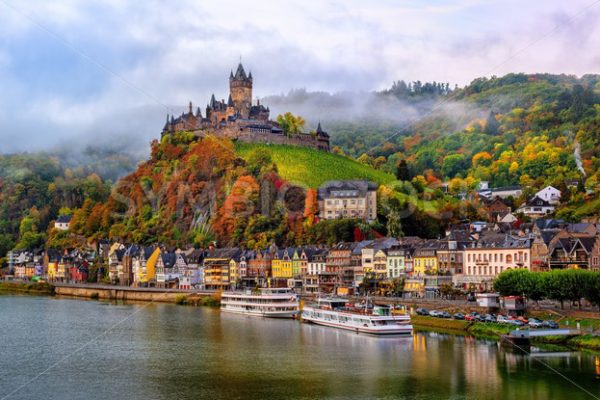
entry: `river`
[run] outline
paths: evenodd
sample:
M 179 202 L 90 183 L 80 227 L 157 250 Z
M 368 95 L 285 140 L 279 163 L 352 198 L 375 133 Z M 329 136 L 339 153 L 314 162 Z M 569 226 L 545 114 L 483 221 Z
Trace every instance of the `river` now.
M 590 399 L 600 395 L 600 357 L 585 353 L 550 353 L 528 356 L 504 349 L 496 343 L 465 337 L 421 332 L 406 338 L 376 338 L 285 320 L 272 320 L 224 314 L 215 309 L 159 304 L 117 304 L 105 302 L 29 296 L 0 296 L 0 400 L 35 399 L 266 399 Z

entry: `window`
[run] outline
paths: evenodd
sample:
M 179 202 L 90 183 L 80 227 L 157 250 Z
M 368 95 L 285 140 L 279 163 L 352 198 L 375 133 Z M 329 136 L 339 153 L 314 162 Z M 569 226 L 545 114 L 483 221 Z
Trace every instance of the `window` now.
M 512 263 L 512 257 L 509 253 L 506 257 L 506 262 L 508 263 Z

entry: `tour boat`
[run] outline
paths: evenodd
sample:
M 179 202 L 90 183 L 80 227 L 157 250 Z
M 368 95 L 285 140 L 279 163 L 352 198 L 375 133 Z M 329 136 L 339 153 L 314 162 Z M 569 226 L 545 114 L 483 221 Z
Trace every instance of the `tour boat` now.
M 352 331 L 357 333 L 361 333 L 373 335 L 411 335 L 413 329 L 411 324 L 409 315 L 393 315 L 391 306 L 380 306 L 376 305 L 370 308 L 367 301 L 364 307 L 356 307 L 349 305 L 345 299 L 328 298 L 318 299 L 318 304 L 315 306 L 304 306 L 301 315 L 303 321 L 310 323 Z
M 244 292 L 223 292 L 221 299 L 221 310 L 225 312 L 274 318 L 294 318 L 297 314 L 299 310 L 299 304 L 297 295 L 291 289 L 285 288 L 262 288 L 256 291 L 249 290 Z

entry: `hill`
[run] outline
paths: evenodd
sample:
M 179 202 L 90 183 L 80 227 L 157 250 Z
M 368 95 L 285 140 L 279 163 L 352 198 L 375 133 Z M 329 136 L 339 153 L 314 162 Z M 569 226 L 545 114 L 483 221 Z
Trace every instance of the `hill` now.
M 518 205 L 538 189 L 550 184 L 567 194 L 565 199 L 573 206 L 558 215 L 571 219 L 597 214 L 594 207 L 580 208 L 590 197 L 599 198 L 600 189 L 600 75 L 575 76 L 543 74 L 509 74 L 503 77 L 479 78 L 463 88 L 437 98 L 430 111 L 406 124 L 386 127 L 377 122 L 369 121 L 328 125 L 333 145 L 367 165 L 377 165 L 380 169 L 393 173 L 402 159 L 405 163 L 405 176 L 409 179 L 416 177 L 434 186 L 445 180 L 455 193 L 473 188 L 480 181 L 488 181 L 491 186 L 520 185 L 527 188 L 522 198 L 517 200 Z M 392 132 L 398 132 L 392 139 L 386 140 Z M 579 187 L 573 190 L 573 182 L 579 182 Z
M 360 163 L 347 157 L 339 155 L 302 147 L 278 145 L 252 144 L 238 142 L 235 146 L 237 154 L 248 162 L 249 155 L 255 150 L 260 149 L 269 153 L 273 162 L 277 165 L 278 174 L 287 181 L 303 187 L 316 188 L 325 182 L 331 180 L 340 180 L 363 179 L 373 181 L 380 184 L 387 184 L 393 182 L 396 178 L 391 174 Z

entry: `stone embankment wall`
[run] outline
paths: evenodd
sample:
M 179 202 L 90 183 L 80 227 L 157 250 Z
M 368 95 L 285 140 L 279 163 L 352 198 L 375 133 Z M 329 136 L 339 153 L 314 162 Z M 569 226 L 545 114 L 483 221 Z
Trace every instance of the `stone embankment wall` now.
M 179 291 L 146 290 L 138 288 L 114 287 L 92 286 L 88 287 L 74 286 L 55 286 L 55 295 L 76 297 L 102 299 L 108 300 L 137 301 L 161 302 L 176 303 L 181 296 L 191 295 L 191 292 Z

